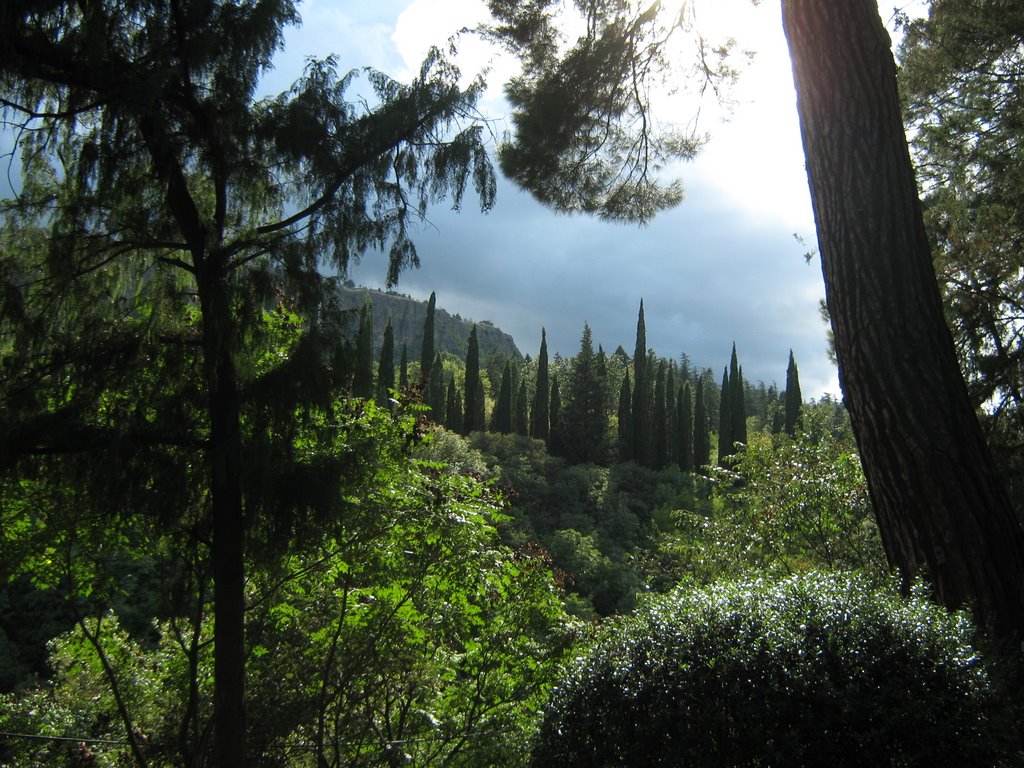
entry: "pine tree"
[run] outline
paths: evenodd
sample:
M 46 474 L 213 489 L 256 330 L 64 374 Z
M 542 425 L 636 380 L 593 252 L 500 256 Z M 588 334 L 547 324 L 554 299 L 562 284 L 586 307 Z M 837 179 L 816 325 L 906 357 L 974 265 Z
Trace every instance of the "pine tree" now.
M 378 367 L 376 394 L 377 403 L 382 407 L 390 407 L 390 391 L 394 386 L 394 334 L 392 322 L 389 315 L 384 333 Z
M 631 401 L 632 399 L 629 375 L 627 371 L 623 376 L 619 397 L 618 410 L 618 425 L 617 429 L 619 456 L 621 461 L 630 461 L 633 457 L 633 447 Z
M 491 431 L 507 434 L 512 432 L 512 376 L 510 364 L 506 361 L 502 375 L 500 386 L 494 410 L 492 414 L 490 427 Z
M 718 453 L 718 466 L 727 466 L 726 458 L 734 453 L 732 431 L 733 423 L 731 414 L 732 400 L 728 368 L 723 370 L 723 377 L 720 391 Z
M 798 370 L 792 350 L 790 350 L 789 361 L 787 369 L 784 414 L 784 431 L 792 437 L 801 429 L 801 420 L 802 397 L 800 389 Z
M 484 431 L 486 423 L 486 398 L 483 381 L 482 379 L 478 378 L 475 387 L 475 396 L 473 400 L 473 410 L 470 422 L 468 426 L 469 431 Z
M 694 467 L 694 419 L 692 408 L 691 387 L 689 381 L 684 381 L 678 395 L 677 415 L 679 442 L 677 461 L 679 468 L 684 472 L 691 472 Z
M 650 466 L 650 449 L 652 440 L 650 432 L 650 390 L 649 373 L 647 367 L 648 360 L 643 300 L 641 298 L 636 331 L 636 339 L 633 360 L 634 373 L 633 378 L 632 428 L 633 434 L 633 443 L 632 454 L 635 461 L 642 466 Z
M 479 368 L 479 350 L 477 334 L 477 326 L 474 324 L 469 335 L 465 371 L 465 375 L 463 392 L 465 401 L 463 428 L 465 434 L 483 429 L 483 422 L 477 420 L 477 414 L 482 408 L 482 403 L 477 403 L 478 393 L 482 391 Z
M 445 427 L 449 430 L 455 432 L 462 432 L 463 424 L 463 416 L 462 405 L 454 375 L 455 374 L 451 374 L 447 389 Z
M 513 419 L 513 428 L 516 433 L 524 436 L 529 435 L 528 394 L 525 378 L 520 381 L 517 394 L 514 400 Z
M 653 425 L 653 468 L 660 470 L 668 466 L 668 430 L 666 396 L 666 373 L 664 361 L 661 361 L 658 366 L 655 381 L 655 392 Z
M 550 391 L 548 355 L 546 340 L 546 330 L 542 327 L 542 337 L 538 360 L 533 403 L 530 416 L 530 435 L 536 439 L 547 440 L 549 432 L 550 413 L 549 406 Z
M 704 390 L 705 376 L 698 377 L 695 397 L 693 427 L 693 467 L 697 472 L 710 463 L 710 445 L 709 422 L 705 403 Z
M 374 396 L 374 385 L 373 344 L 374 336 L 373 327 L 372 306 L 368 296 L 360 311 L 355 350 L 355 366 L 352 389 L 353 395 L 360 398 L 369 399 Z
M 422 338 L 420 361 L 420 378 L 422 383 L 426 383 L 431 372 L 435 356 L 435 313 L 436 295 L 433 291 L 428 300 Z

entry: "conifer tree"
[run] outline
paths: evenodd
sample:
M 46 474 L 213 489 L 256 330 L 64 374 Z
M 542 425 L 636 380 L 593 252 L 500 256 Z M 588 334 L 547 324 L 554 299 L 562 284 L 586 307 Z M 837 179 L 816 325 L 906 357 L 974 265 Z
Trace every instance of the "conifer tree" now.
M 465 434 L 483 429 L 483 422 L 477 420 L 477 414 L 482 411 L 482 403 L 477 403 L 478 394 L 482 391 L 479 368 L 479 350 L 477 334 L 477 326 L 474 324 L 470 332 L 468 342 L 463 392 L 465 403 L 463 426 Z
M 618 410 L 618 426 L 617 426 L 619 457 L 622 462 L 633 460 L 633 445 L 631 404 L 632 398 L 629 375 L 627 371 L 623 376 L 619 397 Z
M 697 472 L 710 463 L 710 445 L 709 422 L 705 401 L 704 390 L 705 377 L 701 375 L 697 380 L 694 409 L 693 432 L 693 467 Z
M 675 376 L 676 366 L 674 360 L 669 360 L 667 366 L 665 394 L 666 412 L 667 453 L 666 467 L 678 462 L 678 436 L 676 410 L 677 404 L 677 386 Z
M 390 397 L 390 391 L 394 386 L 394 334 L 392 321 L 389 315 L 384 333 L 378 367 L 376 394 L 377 403 L 382 407 L 389 407 Z
M 691 385 L 689 381 L 684 381 L 678 395 L 677 415 L 678 431 L 678 449 L 677 462 L 680 469 L 684 472 L 691 472 L 694 467 L 694 419 L 692 409 Z
M 503 371 L 499 390 L 491 420 L 490 431 L 507 434 L 512 432 L 512 378 L 510 363 L 506 361 Z
M 470 431 L 484 431 L 486 427 L 486 397 L 483 380 L 479 378 L 476 383 L 471 424 L 469 425 Z
M 399 375 L 399 385 L 400 389 L 405 390 L 409 388 L 408 363 L 408 347 L 407 342 L 403 341 L 401 353 Z
M 798 370 L 792 350 L 790 350 L 789 361 L 787 369 L 784 415 L 784 431 L 791 436 L 795 436 L 801 427 L 801 418 L 802 398 L 799 381 Z
M 728 368 L 723 371 L 722 383 L 720 391 L 718 453 L 718 466 L 726 466 L 726 458 L 734 453 L 732 445 L 733 441 L 732 430 L 733 423 L 731 414 L 732 400 Z
M 732 349 L 729 373 L 730 397 L 730 408 L 731 428 L 730 435 L 732 442 L 730 453 L 734 452 L 733 444 L 738 443 L 746 445 L 747 441 L 745 391 L 745 385 L 742 374 L 742 368 L 739 366 L 735 343 Z
M 650 387 L 649 374 L 647 366 L 648 360 L 643 300 L 641 299 L 638 316 L 633 363 L 633 390 L 632 417 L 633 445 L 632 452 L 634 460 L 642 466 L 650 466 L 650 449 L 652 441 L 650 431 Z
M 554 373 L 551 377 L 551 391 L 549 405 L 549 415 L 550 421 L 548 443 L 549 452 L 553 455 L 559 456 L 563 455 L 562 426 L 561 400 L 558 376 Z
M 446 413 L 446 391 L 443 374 L 443 362 L 440 354 L 435 354 L 426 382 L 426 401 L 431 410 L 431 418 L 438 423 L 442 422 Z
M 549 433 L 550 413 L 549 404 L 550 392 L 548 354 L 546 339 L 546 330 L 542 327 L 542 339 L 538 359 L 535 390 L 530 417 L 530 435 L 535 438 L 546 441 Z
M 661 361 L 658 366 L 655 381 L 654 415 L 652 424 L 653 430 L 653 442 L 652 463 L 653 469 L 664 469 L 668 464 L 668 430 L 666 396 L 666 373 L 664 361 Z
M 374 335 L 373 328 L 372 305 L 368 295 L 360 311 L 355 350 L 355 368 L 353 378 L 352 392 L 357 397 L 368 399 L 374 397 L 374 374 L 373 345 Z
M 425 383 L 432 371 L 435 354 L 435 312 L 436 296 L 433 290 L 427 304 L 421 347 L 420 364 L 420 376 L 421 382 Z
M 520 382 L 517 394 L 514 400 L 513 419 L 513 428 L 516 433 L 524 436 L 529 435 L 528 398 L 528 392 L 525 379 L 524 377 Z
M 463 424 L 463 417 L 462 404 L 455 379 L 454 374 L 451 374 L 447 389 L 446 407 L 445 416 L 445 427 L 449 430 L 455 432 L 462 432 Z
M 596 355 L 593 349 L 591 328 L 585 323 L 579 352 L 572 362 L 561 424 L 562 455 L 571 463 L 603 463 L 606 459 L 606 442 L 608 419 L 605 394 L 606 356 L 601 348 Z

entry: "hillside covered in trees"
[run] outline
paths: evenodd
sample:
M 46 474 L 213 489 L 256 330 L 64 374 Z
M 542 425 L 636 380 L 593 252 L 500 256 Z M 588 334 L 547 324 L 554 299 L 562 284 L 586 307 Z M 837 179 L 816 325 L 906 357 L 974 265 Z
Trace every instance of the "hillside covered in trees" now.
M 465 80 L 446 52 L 434 47 L 407 81 L 364 70 L 373 97 L 353 93 L 335 58 L 310 59 L 297 82 L 271 98 L 254 95 L 299 11 L 290 0 L 11 1 L 0 4 L 0 111 L 20 162 L 20 185 L 0 213 L 0 766 L 578 767 L 802 765 L 1006 766 L 1024 761 L 1024 536 L 1020 450 L 1024 408 L 1020 395 L 1021 11 L 960 0 L 932 0 L 928 19 L 906 20 L 898 73 L 874 0 L 782 0 L 843 400 L 805 401 L 794 354 L 777 363 L 783 385 L 748 382 L 735 344 L 714 361 L 649 347 L 642 300 L 632 345 L 607 352 L 584 323 L 575 355 L 549 357 L 544 327 L 526 356 L 493 326 L 447 317 L 433 294 L 426 304 L 344 287 L 346 270 L 370 249 L 387 254 L 389 286 L 418 261 L 412 228 L 434 205 L 494 204 L 498 170 L 553 210 L 642 222 L 681 201 L 682 189 L 658 174 L 673 159 L 694 157 L 702 142 L 653 118 L 650 83 L 664 76 L 675 34 L 697 42 L 696 80 L 712 91 L 735 75 L 724 50 L 709 50 L 685 12 L 615 0 L 581 3 L 583 26 L 559 3 L 491 2 L 484 34 L 517 56 L 523 67 L 506 85 L 510 132 L 492 147 L 479 112 L 485 81 Z

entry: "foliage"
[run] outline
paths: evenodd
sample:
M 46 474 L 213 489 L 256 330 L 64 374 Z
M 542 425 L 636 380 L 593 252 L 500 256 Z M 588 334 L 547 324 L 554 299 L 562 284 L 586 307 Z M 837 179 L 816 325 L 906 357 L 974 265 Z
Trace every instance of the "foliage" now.
M 279 556 L 251 559 L 247 575 L 247 641 L 249 689 L 249 740 L 256 765 L 389 765 L 398 757 L 423 765 L 520 764 L 556 661 L 566 645 L 560 604 L 545 562 L 501 545 L 496 533 L 505 503 L 493 487 L 427 459 L 442 452 L 429 436 L 412 448 L 413 417 L 394 417 L 370 403 L 342 403 L 334 410 L 333 443 L 296 438 L 312 467 L 326 451 L 355 460 L 337 491 L 332 518 L 321 520 L 318 536 L 295 524 L 287 534 L 277 526 L 262 532 Z M 0 729 L 28 734 L 112 741 L 85 745 L 100 765 L 120 765 L 131 748 L 136 764 L 171 765 L 207 759 L 210 711 L 212 605 L 200 585 L 190 612 L 178 611 L 140 640 L 125 632 L 98 597 L 83 604 L 76 628 L 53 643 L 51 687 L 8 698 Z M 77 742 L 13 741 L 2 759 L 20 765 L 76 765 L 83 749 Z M 65 565 L 84 575 L 90 567 L 90 551 L 67 550 Z M 147 546 L 175 557 L 173 538 L 156 533 Z M 118 550 L 127 546 L 108 524 L 96 539 Z
M 948 614 L 918 594 L 909 600 L 848 575 L 809 574 L 774 583 L 758 580 L 720 583 L 697 591 L 680 590 L 644 602 L 636 616 L 612 622 L 592 645 L 572 661 L 553 692 L 533 755 L 534 766 L 632 766 L 846 765 L 940 766 L 993 765 L 1011 757 L 1012 717 L 971 642 L 973 628 L 965 614 Z

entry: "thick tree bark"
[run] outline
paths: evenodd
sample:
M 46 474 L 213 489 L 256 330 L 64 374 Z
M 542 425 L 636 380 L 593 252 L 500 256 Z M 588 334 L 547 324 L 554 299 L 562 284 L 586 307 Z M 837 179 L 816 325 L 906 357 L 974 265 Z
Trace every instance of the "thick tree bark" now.
M 246 762 L 245 698 L 244 601 L 244 520 L 241 489 L 241 465 L 240 406 L 236 372 L 231 352 L 232 326 L 229 297 L 222 264 L 208 258 L 199 259 L 197 283 L 203 318 L 204 370 L 208 391 L 211 436 L 209 456 L 213 531 L 212 555 L 214 584 L 214 740 L 215 764 L 220 768 L 243 768 Z
M 791 52 L 808 175 L 843 390 L 888 557 L 907 578 L 925 572 L 941 602 L 949 607 L 972 606 L 977 620 L 1003 638 L 1024 638 L 1024 536 L 990 456 L 957 363 L 951 336 L 945 323 L 900 113 L 895 68 L 888 38 L 873 0 L 782 0 L 784 25 Z

